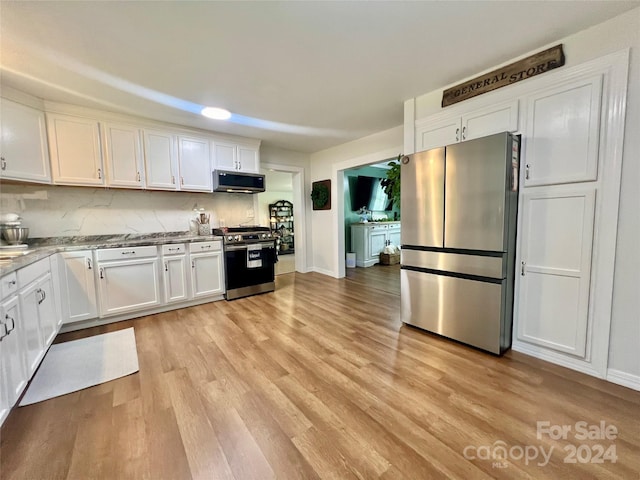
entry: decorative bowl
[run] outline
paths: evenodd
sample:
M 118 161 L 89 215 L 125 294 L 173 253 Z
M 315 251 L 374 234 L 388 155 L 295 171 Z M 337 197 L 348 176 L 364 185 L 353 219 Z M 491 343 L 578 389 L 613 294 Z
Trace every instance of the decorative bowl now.
M 29 229 L 25 227 L 10 227 L 6 226 L 1 228 L 1 232 L 2 236 L 7 243 L 11 245 L 18 245 L 24 243 L 28 238 L 29 233 Z

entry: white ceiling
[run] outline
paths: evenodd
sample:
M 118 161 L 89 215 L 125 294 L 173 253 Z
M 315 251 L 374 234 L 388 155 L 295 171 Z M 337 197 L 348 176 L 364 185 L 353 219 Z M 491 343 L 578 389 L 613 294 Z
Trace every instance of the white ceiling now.
M 403 101 L 447 85 L 639 6 L 639 1 L 544 1 L 302 2 L 192 2 L 4 1 L 0 3 L 0 54 L 2 83 L 46 99 L 121 112 L 206 129 L 263 139 L 265 144 L 306 152 L 316 151 L 402 124 Z M 224 107 L 234 112 L 233 122 L 208 120 L 195 113 L 203 105 Z

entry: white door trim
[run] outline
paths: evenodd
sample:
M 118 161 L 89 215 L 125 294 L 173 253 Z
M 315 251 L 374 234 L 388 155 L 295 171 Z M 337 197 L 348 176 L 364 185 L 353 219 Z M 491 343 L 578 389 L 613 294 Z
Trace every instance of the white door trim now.
M 295 268 L 297 272 L 305 273 L 308 271 L 307 250 L 307 230 L 306 216 L 307 204 L 304 192 L 305 181 L 304 168 L 290 165 L 270 163 L 261 163 L 260 168 L 292 173 L 294 216 L 294 223 L 296 231 L 295 242 Z M 254 211 L 258 211 L 258 202 L 257 195 L 254 195 Z

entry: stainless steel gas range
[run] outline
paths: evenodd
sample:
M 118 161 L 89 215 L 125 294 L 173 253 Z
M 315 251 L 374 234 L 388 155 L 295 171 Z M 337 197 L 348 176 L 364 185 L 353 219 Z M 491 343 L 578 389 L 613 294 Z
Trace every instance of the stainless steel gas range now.
M 277 261 L 275 241 L 276 237 L 268 227 L 253 226 L 245 227 L 226 227 L 213 230 L 213 234 L 222 236 L 224 240 L 226 299 L 231 300 L 256 294 L 270 292 L 275 290 L 274 273 L 274 268 Z

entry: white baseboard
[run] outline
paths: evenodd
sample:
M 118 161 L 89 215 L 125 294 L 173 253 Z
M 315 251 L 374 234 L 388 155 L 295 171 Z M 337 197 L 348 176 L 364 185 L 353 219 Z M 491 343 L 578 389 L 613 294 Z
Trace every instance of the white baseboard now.
M 637 391 L 640 391 L 640 376 L 614 369 L 607 369 L 606 380 L 610 382 L 630 388 Z
M 325 275 L 335 278 L 337 278 L 333 271 L 332 271 L 318 267 L 313 267 L 311 270 L 311 271 Z

